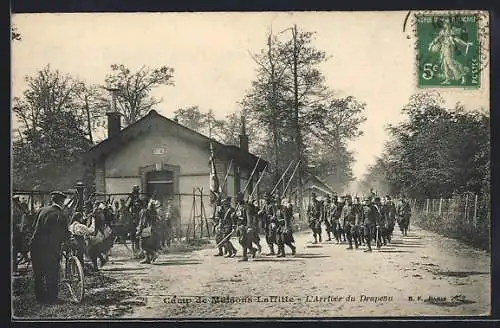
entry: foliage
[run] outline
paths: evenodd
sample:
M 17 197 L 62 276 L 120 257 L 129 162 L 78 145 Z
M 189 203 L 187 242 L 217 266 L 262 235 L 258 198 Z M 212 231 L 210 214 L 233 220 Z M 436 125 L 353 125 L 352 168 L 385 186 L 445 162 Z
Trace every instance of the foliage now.
M 33 75 L 26 77 L 27 87 L 22 96 L 13 99 L 13 112 L 20 123 L 20 127 L 13 143 L 13 180 L 15 188 L 53 188 L 58 187 L 65 183 L 63 177 L 67 175 L 77 174 L 74 169 L 81 153 L 89 149 L 92 145 L 88 137 L 90 133 L 87 122 L 87 117 L 84 113 L 80 99 L 83 88 L 83 83 L 47 66 Z
M 173 77 L 174 69 L 167 66 L 163 66 L 155 68 L 150 68 L 146 66 L 142 66 L 138 71 L 133 72 L 124 65 L 113 64 L 111 67 L 111 72 L 106 76 L 105 80 L 107 88 L 115 88 L 119 90 L 116 94 L 118 109 L 123 115 L 125 125 L 129 125 L 135 122 L 144 115 L 156 105 L 160 103 L 162 100 L 157 99 L 150 94 L 153 89 L 161 85 L 170 86 L 174 86 Z
M 388 127 L 393 139 L 387 145 L 384 155 L 375 166 L 371 168 L 370 173 L 367 179 L 374 179 L 376 175 L 380 176 L 382 170 L 392 192 L 396 193 L 403 192 L 414 198 L 430 197 L 448 197 L 455 193 L 468 191 L 479 193 L 489 188 L 489 167 L 490 163 L 489 142 L 489 131 L 490 119 L 485 112 L 474 110 L 466 110 L 460 103 L 453 109 L 444 109 L 442 100 L 438 94 L 422 93 L 412 96 L 408 105 L 402 111 L 407 114 L 408 120 L 397 125 Z
M 302 159 L 302 170 L 308 165 L 310 171 L 334 183 L 343 183 L 352 180 L 351 166 L 354 160 L 353 155 L 346 148 L 347 142 L 361 135 L 359 127 L 364 120 L 363 113 L 365 106 L 352 97 L 336 98 L 325 84 L 325 79 L 319 67 L 328 59 L 326 53 L 313 47 L 314 33 L 302 31 L 293 28 L 292 37 L 282 41 L 276 36 L 269 33 L 267 47 L 257 54 L 251 54 L 257 65 L 256 77 L 241 103 L 242 108 L 247 111 L 250 118 L 260 129 L 262 137 L 260 147 L 265 158 L 271 159 L 276 180 L 292 160 Z

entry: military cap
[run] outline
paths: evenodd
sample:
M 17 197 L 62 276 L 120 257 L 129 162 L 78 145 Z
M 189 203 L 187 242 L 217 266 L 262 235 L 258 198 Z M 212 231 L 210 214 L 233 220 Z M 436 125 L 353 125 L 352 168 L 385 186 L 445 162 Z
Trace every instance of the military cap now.
M 222 200 L 224 203 L 231 202 L 231 196 L 228 196 L 226 197 Z
M 269 192 L 265 192 L 264 194 L 264 198 L 266 199 L 270 199 L 271 198 L 271 194 Z
M 13 199 L 20 199 L 20 195 L 15 195 L 14 194 Z
M 51 197 L 58 199 L 64 199 L 68 197 L 63 193 L 59 191 L 54 191 L 50 193 Z

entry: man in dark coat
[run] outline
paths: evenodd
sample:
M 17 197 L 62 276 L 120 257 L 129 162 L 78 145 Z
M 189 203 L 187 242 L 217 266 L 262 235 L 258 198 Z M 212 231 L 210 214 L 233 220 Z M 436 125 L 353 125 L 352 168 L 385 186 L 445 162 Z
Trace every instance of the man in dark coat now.
M 248 261 L 247 253 L 250 251 L 254 259 L 257 249 L 252 246 L 254 240 L 253 231 L 249 233 L 250 220 L 248 210 L 248 204 L 244 200 L 244 195 L 239 191 L 236 196 L 236 205 L 234 215 L 234 220 L 237 226 L 237 232 L 238 240 L 242 248 L 243 252 L 242 258 L 238 261 Z
M 53 303 L 57 301 L 59 289 L 59 275 L 62 246 L 68 235 L 68 220 L 64 215 L 62 209 L 63 204 L 66 197 L 62 192 L 55 191 L 51 193 L 52 205 L 40 209 L 37 217 L 34 223 L 33 233 L 31 241 L 31 253 L 35 284 L 35 293 L 37 301 L 41 303 Z
M 407 236 L 407 232 L 408 232 L 411 214 L 411 207 L 408 201 L 405 196 L 403 196 L 399 205 L 397 209 L 398 220 L 398 224 L 400 229 L 403 236 Z
M 284 246 L 287 245 L 291 250 L 294 256 L 296 252 L 296 248 L 293 244 L 294 242 L 292 226 L 293 215 L 293 211 L 292 204 L 284 198 L 275 214 L 277 223 L 277 235 L 278 253 L 277 257 L 285 257 L 285 250 Z
M 377 218 L 376 215 L 376 210 L 373 205 L 371 198 L 367 198 L 369 199 L 365 199 L 363 206 L 363 226 L 365 239 L 367 246 L 366 252 L 372 252 L 371 242 L 375 235 Z
M 276 235 L 277 227 L 275 219 L 275 212 L 276 208 L 273 205 L 273 201 L 271 196 L 267 191 L 264 195 L 265 203 L 259 211 L 258 214 L 260 216 L 262 224 L 266 237 L 266 241 L 268 245 L 270 251 L 267 255 L 275 255 L 274 246 L 277 240 Z
M 321 204 L 316 197 L 316 194 L 313 192 L 311 195 L 312 202 L 309 204 L 307 212 L 309 221 L 309 226 L 313 232 L 314 242 L 315 245 L 318 241 L 319 236 L 319 242 L 322 242 L 321 230 Z
M 325 225 L 325 229 L 327 233 L 328 238 L 327 241 L 331 241 L 331 233 L 333 233 L 332 220 L 331 221 L 332 213 L 332 204 L 330 195 L 328 194 L 322 208 L 322 221 L 323 221 Z

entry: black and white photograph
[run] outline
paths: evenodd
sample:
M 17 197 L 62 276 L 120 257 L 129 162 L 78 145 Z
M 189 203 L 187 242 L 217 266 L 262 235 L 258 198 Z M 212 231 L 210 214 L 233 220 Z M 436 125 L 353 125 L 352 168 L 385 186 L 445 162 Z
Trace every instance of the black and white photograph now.
M 490 19 L 488 11 L 457 10 L 447 11 L 392 11 L 87 13 L 19 13 L 11 15 L 11 257 L 11 320 L 131 320 L 242 319 L 418 317 L 486 317 L 491 314 L 490 97 Z

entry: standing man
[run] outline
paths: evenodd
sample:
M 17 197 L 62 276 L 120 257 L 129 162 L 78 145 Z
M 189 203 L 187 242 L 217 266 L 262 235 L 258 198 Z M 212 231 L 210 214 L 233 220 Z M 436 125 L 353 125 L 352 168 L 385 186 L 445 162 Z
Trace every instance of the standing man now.
M 380 197 L 375 197 L 373 208 L 374 209 L 373 214 L 375 218 L 376 228 L 376 241 L 377 249 L 380 249 L 382 245 L 386 245 L 385 234 L 384 232 L 385 222 L 382 210 L 382 205 Z
M 40 209 L 39 213 L 34 223 L 34 229 L 31 241 L 31 252 L 35 283 L 35 295 L 38 302 L 43 303 L 56 303 L 59 290 L 59 275 L 62 246 L 68 235 L 68 219 L 64 216 L 62 208 L 66 195 L 58 191 L 51 192 L 52 205 Z
M 351 196 L 346 196 L 345 206 L 342 209 L 342 216 L 341 214 L 343 225 L 343 231 L 345 231 L 346 235 L 349 245 L 347 249 L 352 250 L 353 248 L 352 243 L 354 238 L 354 241 L 356 250 L 359 246 L 358 244 L 357 235 L 355 229 L 355 218 L 353 205 Z

